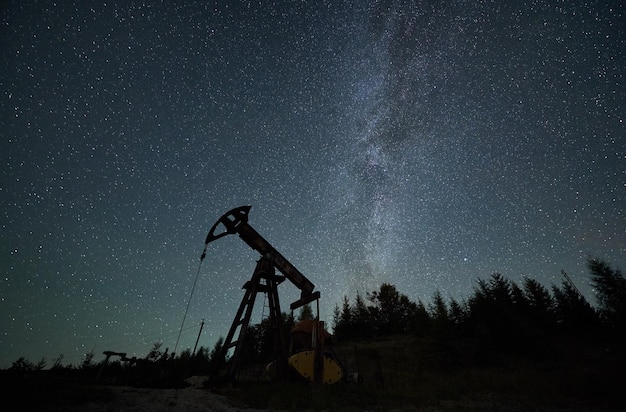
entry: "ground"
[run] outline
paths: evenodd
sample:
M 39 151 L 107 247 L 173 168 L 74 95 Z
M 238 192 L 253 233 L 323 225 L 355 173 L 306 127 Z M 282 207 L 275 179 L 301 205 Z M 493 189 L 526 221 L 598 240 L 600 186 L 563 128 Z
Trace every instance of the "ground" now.
M 31 394 L 26 395 L 13 392 L 8 394 L 11 406 L 4 410 L 12 411 L 65 412 L 216 412 L 234 412 L 244 410 L 248 412 L 255 412 L 254 409 L 236 407 L 224 396 L 212 392 L 201 385 L 206 377 L 195 376 L 187 379 L 189 386 L 180 389 L 164 388 L 143 388 L 109 385 L 103 386 L 50 383 L 45 389 L 38 385 Z

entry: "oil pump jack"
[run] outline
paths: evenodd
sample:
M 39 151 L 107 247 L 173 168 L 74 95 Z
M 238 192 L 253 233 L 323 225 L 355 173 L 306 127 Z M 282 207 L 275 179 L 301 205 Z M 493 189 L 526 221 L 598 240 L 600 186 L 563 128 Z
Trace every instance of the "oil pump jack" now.
M 245 293 L 223 345 L 220 359 L 225 359 L 230 348 L 235 348 L 228 365 L 225 377 L 220 377 L 220 370 L 223 365 L 219 365 L 211 379 L 216 382 L 225 380 L 230 383 L 235 381 L 238 370 L 245 338 L 249 325 L 257 294 L 265 292 L 269 308 L 269 325 L 273 337 L 274 360 L 268 367 L 275 380 L 284 381 L 288 379 L 291 370 L 295 370 L 299 375 L 314 383 L 335 383 L 343 377 L 343 371 L 339 364 L 327 351 L 332 336 L 324 330 L 324 324 L 319 319 L 319 305 L 320 291 L 314 291 L 315 285 L 308 279 L 255 230 L 248 223 L 248 216 L 251 206 L 241 206 L 228 211 L 214 224 L 207 235 L 201 261 L 205 258 L 208 244 L 224 236 L 237 233 L 242 240 L 261 255 L 250 280 L 243 285 Z M 316 319 L 296 324 L 291 333 L 293 339 L 289 348 L 284 332 L 278 293 L 278 287 L 286 278 L 300 290 L 300 298 L 289 305 L 292 311 L 312 302 L 316 301 L 317 313 Z M 282 275 L 277 275 L 275 269 L 279 270 Z

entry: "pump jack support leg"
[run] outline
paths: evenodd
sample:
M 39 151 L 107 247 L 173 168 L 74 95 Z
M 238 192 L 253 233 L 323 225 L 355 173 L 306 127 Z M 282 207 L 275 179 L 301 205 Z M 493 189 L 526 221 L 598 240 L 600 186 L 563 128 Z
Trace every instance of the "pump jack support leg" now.
M 234 320 L 230 328 L 226 339 L 222 348 L 221 362 L 225 361 L 229 348 L 236 347 L 227 372 L 226 379 L 229 383 L 234 382 L 236 373 L 238 368 L 239 359 L 249 324 L 252 312 L 258 291 L 258 285 L 259 279 L 258 272 L 256 269 L 251 280 L 244 285 L 245 293 L 243 297 Z M 215 376 L 219 381 L 219 372 L 222 365 L 218 365 L 215 372 Z M 236 332 L 239 327 L 239 332 L 237 340 L 233 341 Z

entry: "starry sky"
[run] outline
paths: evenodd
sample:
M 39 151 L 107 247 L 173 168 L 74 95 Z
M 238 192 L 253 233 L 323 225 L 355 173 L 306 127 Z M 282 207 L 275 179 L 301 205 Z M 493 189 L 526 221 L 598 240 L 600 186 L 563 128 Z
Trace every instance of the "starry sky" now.
M 320 317 L 328 322 L 344 295 L 366 294 L 387 281 L 412 299 L 428 302 L 436 290 L 456 300 L 469 296 L 477 280 L 498 272 L 517 282 L 527 275 L 548 287 L 562 282 L 562 268 L 592 302 L 586 259 L 598 256 L 620 270 L 626 269 L 626 86 L 626 6 L 620 1 L 317 1 L 25 2 L 15 0 L 0 4 L 0 135 L 0 368 L 23 356 L 35 363 L 44 357 L 49 367 L 63 354 L 62 364 L 80 364 L 85 353 L 109 350 L 144 357 L 156 342 L 176 352 L 193 347 L 204 318 L 199 345 L 210 347 L 227 332 L 259 255 L 234 235 L 210 243 L 205 261 L 199 261 L 206 235 L 217 219 L 233 207 L 252 205 L 249 223 L 317 286 L 321 294 Z M 287 281 L 279 287 L 283 311 L 300 293 Z

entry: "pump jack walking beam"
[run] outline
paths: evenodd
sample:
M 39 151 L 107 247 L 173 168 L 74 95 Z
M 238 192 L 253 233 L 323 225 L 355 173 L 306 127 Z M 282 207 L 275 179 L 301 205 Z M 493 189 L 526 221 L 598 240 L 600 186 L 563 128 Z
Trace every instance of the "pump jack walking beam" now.
M 261 256 L 267 259 L 291 282 L 301 291 L 301 296 L 299 300 L 294 302 L 290 305 L 290 309 L 294 310 L 316 300 L 320 297 L 319 291 L 313 292 L 315 286 L 294 266 L 284 257 L 266 240 L 248 224 L 248 216 L 251 206 L 242 206 L 231 210 L 225 214 L 213 225 L 208 234 L 205 241 L 205 247 L 201 257 L 202 260 L 206 255 L 206 250 L 209 243 L 229 234 L 233 234 L 237 233 L 241 239 L 253 249 L 259 252 Z

